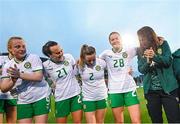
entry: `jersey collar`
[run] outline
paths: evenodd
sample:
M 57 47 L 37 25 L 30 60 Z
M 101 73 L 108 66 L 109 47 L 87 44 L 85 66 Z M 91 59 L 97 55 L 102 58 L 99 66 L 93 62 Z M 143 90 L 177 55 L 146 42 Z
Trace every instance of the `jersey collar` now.
M 50 62 L 51 61 L 56 64 L 64 64 L 65 57 L 63 55 L 63 61 L 57 62 L 50 58 Z
M 123 48 L 122 48 L 118 51 L 116 51 L 112 48 L 113 53 L 120 53 L 121 52 Z
M 96 65 L 96 60 L 95 60 L 92 65 L 90 65 L 86 64 L 87 67 L 92 68 Z
M 28 54 L 26 54 L 21 61 L 20 61 L 15 58 L 14 57 L 14 61 L 18 64 L 24 61 L 28 56 Z

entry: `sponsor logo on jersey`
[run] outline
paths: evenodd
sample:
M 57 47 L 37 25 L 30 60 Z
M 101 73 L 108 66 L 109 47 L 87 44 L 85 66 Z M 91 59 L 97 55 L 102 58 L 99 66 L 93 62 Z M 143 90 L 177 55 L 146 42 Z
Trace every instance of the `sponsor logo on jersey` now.
M 125 52 L 122 53 L 123 58 L 127 58 L 128 56 L 129 55 Z
M 108 57 L 111 58 L 113 57 L 109 55 Z
M 64 65 L 67 66 L 69 65 L 69 62 L 68 61 L 64 61 Z
M 163 49 L 159 48 L 157 49 L 157 53 L 161 55 L 162 54 L 162 50 Z
M 98 71 L 102 70 L 100 69 L 102 68 L 98 65 L 94 68 Z
M 26 62 L 24 65 L 24 66 L 26 69 L 30 69 L 31 67 L 31 63 L 30 62 Z

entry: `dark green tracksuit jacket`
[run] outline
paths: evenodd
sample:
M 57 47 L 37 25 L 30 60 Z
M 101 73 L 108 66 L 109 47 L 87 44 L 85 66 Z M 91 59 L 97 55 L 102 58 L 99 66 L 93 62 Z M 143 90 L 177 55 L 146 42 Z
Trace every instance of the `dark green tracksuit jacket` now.
M 173 53 L 173 59 L 174 57 L 173 63 L 173 67 L 176 78 L 178 80 L 179 86 L 180 88 L 180 47 L 178 50 Z
M 158 46 L 156 53 L 156 54 L 153 59 L 153 60 L 156 64 L 156 67 L 157 75 L 160 81 L 162 88 L 164 91 L 164 92 L 169 94 L 172 91 L 178 88 L 178 85 L 173 72 L 172 63 L 172 56 L 169 45 L 168 45 L 167 41 L 164 41 L 162 45 Z M 151 65 L 147 63 L 147 59 L 144 57 L 140 55 L 138 55 L 138 69 L 140 73 L 144 74 L 143 83 L 144 93 L 147 94 L 149 90 L 151 83 L 151 77 L 152 73 L 151 72 L 152 67 L 149 66 Z

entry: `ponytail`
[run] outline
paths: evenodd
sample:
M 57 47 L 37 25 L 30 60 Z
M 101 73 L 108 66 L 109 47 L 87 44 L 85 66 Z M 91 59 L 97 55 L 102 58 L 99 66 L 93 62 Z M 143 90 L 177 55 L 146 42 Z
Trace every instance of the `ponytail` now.
M 94 47 L 90 46 L 86 45 L 88 44 L 83 44 L 85 45 L 82 45 L 80 55 L 79 63 L 80 69 L 83 69 L 85 64 L 85 56 L 87 55 L 91 55 L 95 53 L 96 53 L 96 51 Z

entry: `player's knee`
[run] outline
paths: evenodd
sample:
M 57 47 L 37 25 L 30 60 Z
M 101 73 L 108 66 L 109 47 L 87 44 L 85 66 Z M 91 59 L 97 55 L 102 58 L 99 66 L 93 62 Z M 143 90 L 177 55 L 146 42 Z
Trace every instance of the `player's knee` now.
M 77 118 L 73 120 L 73 123 L 77 123 L 75 124 L 80 123 L 82 122 L 82 119 L 81 118 Z
M 95 122 L 100 123 L 104 123 L 104 120 L 98 120 Z
M 137 123 L 135 124 L 140 123 L 141 123 L 140 118 L 135 118 L 131 119 L 132 123 Z
M 115 123 L 124 123 L 124 120 L 121 118 L 115 118 Z

